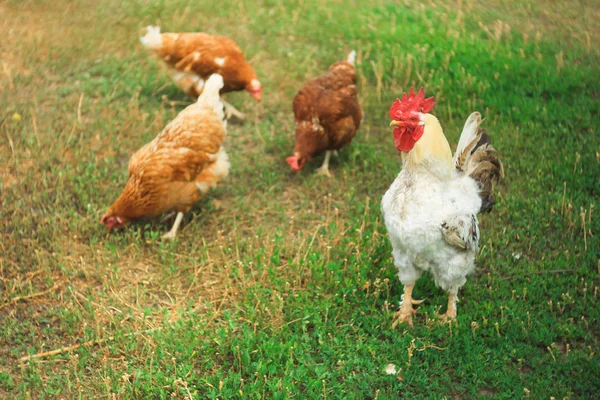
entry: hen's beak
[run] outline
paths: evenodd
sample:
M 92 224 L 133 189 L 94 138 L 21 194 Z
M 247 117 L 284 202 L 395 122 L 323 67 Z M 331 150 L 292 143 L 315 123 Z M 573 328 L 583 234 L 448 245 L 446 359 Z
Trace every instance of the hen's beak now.
M 299 162 L 299 158 L 296 156 L 291 156 L 286 158 L 286 161 L 294 171 L 299 171 L 300 169 Z
M 401 121 L 396 120 L 392 120 L 389 125 L 390 126 L 402 126 L 404 123 Z
M 261 100 L 261 97 L 262 91 L 251 91 L 253 92 L 249 92 L 252 97 L 258 102 L 262 101 Z
M 245 89 L 249 92 L 249 94 L 253 97 L 259 102 L 261 101 L 262 87 L 260 83 L 257 79 L 253 79 L 246 87 Z

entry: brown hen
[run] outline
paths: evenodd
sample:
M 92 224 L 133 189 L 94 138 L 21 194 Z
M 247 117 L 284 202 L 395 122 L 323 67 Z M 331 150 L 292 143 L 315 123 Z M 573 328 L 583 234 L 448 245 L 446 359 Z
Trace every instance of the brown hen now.
M 196 98 L 202 93 L 206 80 L 213 74 L 223 75 L 224 85 L 220 92 L 224 93 L 245 90 L 259 102 L 261 98 L 262 88 L 253 69 L 247 61 L 238 45 L 232 40 L 226 37 L 204 33 L 160 33 L 160 27 L 148 26 L 146 35 L 140 38 L 142 45 L 155 53 L 169 66 L 171 74 L 176 84 L 192 97 Z M 245 116 L 223 100 L 228 116 L 234 115 L 240 119 Z
M 167 212 L 175 211 L 178 215 L 172 228 L 163 238 L 174 239 L 183 216 L 202 195 L 206 193 L 228 174 L 229 166 L 228 157 L 223 148 L 222 143 L 226 133 L 226 124 L 223 113 L 223 106 L 219 97 L 219 90 L 223 85 L 223 78 L 215 73 L 207 81 L 203 92 L 195 103 L 182 110 L 175 119 L 169 123 L 153 141 L 145 145 L 132 156 L 129 163 L 129 178 L 121 195 L 111 206 L 100 221 L 109 229 L 118 227 L 130 221 L 146 217 L 154 217 Z
M 296 171 L 300 170 L 307 161 L 320 154 L 325 152 L 324 164 L 318 169 L 318 173 L 331 177 L 328 167 L 331 154 L 352 141 L 359 127 L 362 119 L 362 111 L 357 97 L 355 60 L 356 52 L 352 51 L 348 56 L 346 60 L 334 63 L 325 74 L 306 83 L 297 94 L 293 103 L 293 109 L 295 117 L 295 130 L 296 142 L 292 156 L 286 158 L 287 163 Z

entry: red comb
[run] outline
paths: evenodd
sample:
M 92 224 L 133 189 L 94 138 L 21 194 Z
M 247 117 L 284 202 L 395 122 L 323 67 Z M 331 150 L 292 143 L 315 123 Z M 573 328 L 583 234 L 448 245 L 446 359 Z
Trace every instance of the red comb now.
M 413 88 L 411 88 L 408 96 L 405 92 L 402 97 L 402 100 L 398 99 L 393 103 L 390 109 L 390 117 L 395 120 L 400 120 L 403 114 L 412 111 L 424 113 L 427 113 L 432 110 L 435 105 L 434 98 L 432 97 L 426 98 L 422 87 L 415 96 Z

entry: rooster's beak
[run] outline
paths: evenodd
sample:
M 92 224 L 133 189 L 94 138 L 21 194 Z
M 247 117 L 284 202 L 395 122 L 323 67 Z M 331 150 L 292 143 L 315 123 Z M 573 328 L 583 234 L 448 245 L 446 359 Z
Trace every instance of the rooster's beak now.
M 392 120 L 389 125 L 390 126 L 402 126 L 404 123 L 401 121 L 396 120 Z

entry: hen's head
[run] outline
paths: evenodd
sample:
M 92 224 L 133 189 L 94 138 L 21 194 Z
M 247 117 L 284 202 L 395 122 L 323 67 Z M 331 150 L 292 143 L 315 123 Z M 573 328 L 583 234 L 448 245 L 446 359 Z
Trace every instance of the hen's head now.
M 101 218 L 100 222 L 105 225 L 106 225 L 107 230 L 109 230 L 123 226 L 127 221 L 128 220 L 117 215 L 115 215 L 109 212 L 108 212 Z
M 294 171 L 298 171 L 303 168 L 306 162 L 310 160 L 310 156 L 301 156 L 299 153 L 295 152 L 292 156 L 286 158 L 286 161 Z
M 252 79 L 245 89 L 248 93 L 258 101 L 261 102 L 262 87 L 260 82 L 256 79 Z
M 409 94 L 404 93 L 401 100 L 397 99 L 392 105 L 390 109 L 390 116 L 392 119 L 390 126 L 395 126 L 394 132 L 394 140 L 396 148 L 400 151 L 405 152 L 409 152 L 424 133 L 424 125 L 420 115 L 429 113 L 435 105 L 434 97 L 426 98 L 422 87 L 415 96 L 414 89 L 411 88 Z
M 122 227 L 125 223 L 129 221 L 129 218 L 123 217 L 114 211 L 112 206 L 100 219 L 100 223 L 106 225 L 106 230 L 109 230 Z

